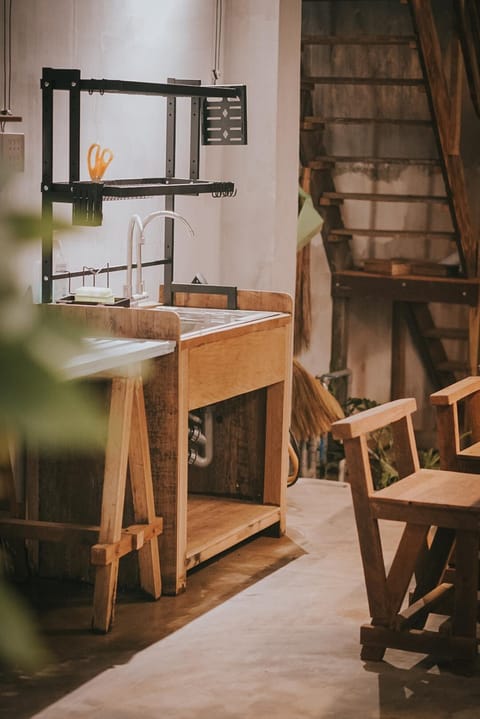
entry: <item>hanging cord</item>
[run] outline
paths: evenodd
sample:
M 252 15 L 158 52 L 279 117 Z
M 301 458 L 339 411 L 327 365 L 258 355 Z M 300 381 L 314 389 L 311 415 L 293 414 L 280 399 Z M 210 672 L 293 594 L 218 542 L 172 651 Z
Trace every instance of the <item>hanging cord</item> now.
M 212 72 L 213 84 L 215 85 L 221 74 L 219 68 L 220 64 L 221 42 L 223 15 L 223 0 L 216 0 L 215 17 L 215 28 L 214 51 L 214 65 Z
M 0 115 L 12 115 L 11 104 L 12 66 L 12 44 L 11 40 L 12 20 L 12 8 L 13 0 L 3 0 L 3 57 L 4 61 L 3 76 L 3 106 Z M 5 132 L 5 122 L 0 121 L 1 132 Z

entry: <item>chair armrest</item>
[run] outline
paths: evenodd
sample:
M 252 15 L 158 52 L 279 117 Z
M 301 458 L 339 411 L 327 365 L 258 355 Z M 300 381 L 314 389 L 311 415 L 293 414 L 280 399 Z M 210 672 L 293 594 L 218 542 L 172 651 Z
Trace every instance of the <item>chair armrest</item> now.
M 430 400 L 433 405 L 452 405 L 474 393 L 480 391 L 480 376 L 470 376 L 459 381 L 430 395 Z
M 331 428 L 332 436 L 336 439 L 350 439 L 375 430 L 397 421 L 415 412 L 417 406 L 415 398 L 403 398 L 386 403 L 358 413 L 337 421 L 332 424 Z

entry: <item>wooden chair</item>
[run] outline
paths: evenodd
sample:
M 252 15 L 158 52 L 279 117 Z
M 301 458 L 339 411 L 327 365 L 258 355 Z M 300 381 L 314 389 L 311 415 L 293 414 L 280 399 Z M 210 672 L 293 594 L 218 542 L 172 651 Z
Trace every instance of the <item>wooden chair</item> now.
M 411 398 L 397 400 L 335 422 L 332 426 L 332 435 L 344 442 L 348 477 L 351 488 L 371 619 L 371 623 L 361 626 L 362 659 L 380 661 L 388 647 L 449 658 L 459 672 L 472 673 L 477 655 L 477 641 L 476 637 L 480 503 L 480 483 L 476 475 L 440 470 L 420 469 L 411 416 L 416 409 L 416 401 Z M 397 466 L 400 479 L 388 487 L 375 492 L 369 461 L 368 434 L 387 425 L 391 425 Z M 386 571 L 379 526 L 380 518 L 405 523 L 390 569 Z M 445 573 L 453 541 L 456 541 L 456 568 L 451 581 L 446 581 Z M 447 615 L 437 630 L 426 624 L 431 613 Z
M 480 472 L 480 377 L 472 376 L 461 380 L 445 388 L 434 393 L 430 396 L 431 402 L 436 408 L 438 445 L 440 456 L 440 465 L 442 469 L 472 472 Z M 462 438 L 462 425 L 465 429 L 466 438 Z

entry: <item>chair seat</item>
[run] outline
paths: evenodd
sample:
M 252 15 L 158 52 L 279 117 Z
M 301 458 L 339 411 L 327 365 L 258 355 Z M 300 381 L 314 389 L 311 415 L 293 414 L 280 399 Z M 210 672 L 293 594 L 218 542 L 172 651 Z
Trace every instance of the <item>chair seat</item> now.
M 480 478 L 471 474 L 431 469 L 420 469 L 401 480 L 383 489 L 377 491 L 370 498 L 370 505 L 375 517 L 426 525 L 433 525 L 456 529 L 480 529 Z

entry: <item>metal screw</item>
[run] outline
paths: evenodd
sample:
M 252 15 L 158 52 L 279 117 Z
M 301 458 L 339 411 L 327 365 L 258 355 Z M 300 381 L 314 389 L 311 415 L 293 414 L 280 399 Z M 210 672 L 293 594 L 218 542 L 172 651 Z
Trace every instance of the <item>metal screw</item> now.
M 44 276 L 43 279 L 46 283 L 49 279 L 49 278 L 48 276 Z
M 71 83 L 71 87 L 76 87 L 77 84 L 76 81 L 72 81 Z
M 43 184 L 43 189 L 44 191 L 48 191 L 49 190 L 49 186 L 45 184 L 44 186 Z
M 44 85 L 45 87 L 49 87 L 50 84 L 49 81 L 45 81 Z

